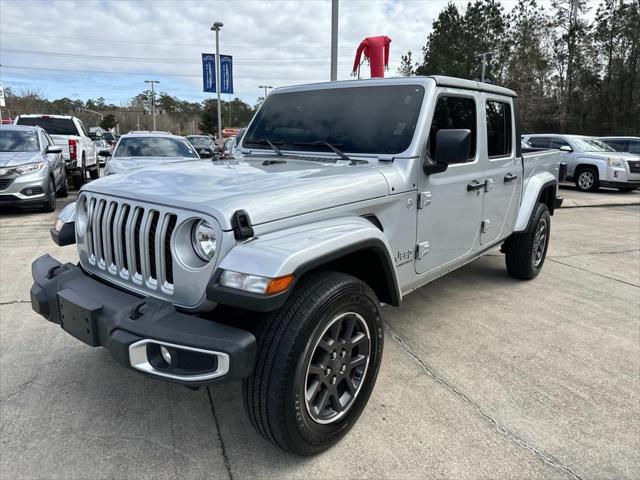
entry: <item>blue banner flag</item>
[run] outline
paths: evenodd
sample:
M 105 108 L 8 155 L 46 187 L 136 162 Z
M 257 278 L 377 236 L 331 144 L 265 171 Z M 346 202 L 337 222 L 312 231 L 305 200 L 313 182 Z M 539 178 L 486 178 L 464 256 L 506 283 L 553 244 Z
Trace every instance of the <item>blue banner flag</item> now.
M 202 54 L 203 80 L 203 92 L 216 92 L 215 56 L 215 54 Z M 233 94 L 233 71 L 232 56 L 224 55 L 220 55 L 221 73 L 221 88 L 220 93 L 225 94 Z

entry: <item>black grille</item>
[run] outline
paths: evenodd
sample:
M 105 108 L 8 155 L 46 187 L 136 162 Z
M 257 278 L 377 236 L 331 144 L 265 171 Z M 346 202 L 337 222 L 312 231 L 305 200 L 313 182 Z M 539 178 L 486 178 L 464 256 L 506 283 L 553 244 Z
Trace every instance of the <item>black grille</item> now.
M 630 172 L 635 173 L 640 173 L 640 162 L 629 162 L 629 164 Z
M 141 225 L 142 223 L 143 212 L 144 211 L 140 210 L 136 219 L 134 230 L 134 241 L 135 261 L 136 265 L 135 266 L 135 271 L 138 275 L 142 273 L 141 266 L 141 251 L 139 238 Z
M 14 179 L 10 178 L 12 179 L 0 179 L 0 190 L 4 190 L 8 188 L 12 183 Z
M 166 279 L 168 283 L 173 284 L 173 264 L 172 260 L 171 243 L 171 238 L 177 222 L 177 217 L 174 215 L 170 215 L 164 241 L 165 257 L 165 267 Z
M 123 257 L 122 259 L 124 268 L 129 271 L 127 252 L 126 231 L 126 227 L 130 209 L 129 205 L 123 205 L 123 216 L 121 224 L 122 225 L 120 234 L 122 249 L 122 253 Z
M 148 239 L 148 246 L 149 256 L 150 266 L 149 264 L 150 272 L 150 277 L 157 280 L 156 263 L 155 235 L 159 216 L 159 212 L 153 210 L 150 215 L 151 215 L 151 222 Z

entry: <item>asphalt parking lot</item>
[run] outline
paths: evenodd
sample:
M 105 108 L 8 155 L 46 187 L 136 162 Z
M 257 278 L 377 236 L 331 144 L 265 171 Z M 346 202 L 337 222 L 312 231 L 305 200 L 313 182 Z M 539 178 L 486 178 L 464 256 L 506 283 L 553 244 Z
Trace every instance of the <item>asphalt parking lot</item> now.
M 88 348 L 32 312 L 29 302 L 30 262 L 45 252 L 67 261 L 76 261 L 74 246 L 59 248 L 50 241 L 48 230 L 56 215 L 4 210 L 0 213 L 0 406 L 1 423 L 0 476 L 4 479 L 41 478 L 426 478 L 638 478 L 640 462 L 640 190 L 629 194 L 614 193 L 584 194 L 563 187 L 567 207 L 610 204 L 585 208 L 563 208 L 553 217 L 550 251 L 542 274 L 531 282 L 514 281 L 507 276 L 502 255 L 496 251 L 406 297 L 402 308 L 385 307 L 386 341 L 382 370 L 370 402 L 358 424 L 338 446 L 315 458 L 302 459 L 284 454 L 255 434 L 244 413 L 238 384 L 194 391 L 142 377 L 117 365 L 105 350 Z

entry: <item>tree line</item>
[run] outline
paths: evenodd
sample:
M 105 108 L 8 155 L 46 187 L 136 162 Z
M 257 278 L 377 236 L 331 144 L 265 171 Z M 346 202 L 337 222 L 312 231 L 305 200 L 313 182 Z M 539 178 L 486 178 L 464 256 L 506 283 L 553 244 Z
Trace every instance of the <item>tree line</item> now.
M 5 118 L 8 109 L 12 117 L 22 114 L 48 114 L 71 115 L 78 117 L 89 127 L 98 126 L 107 129 L 117 128 L 122 134 L 134 130 L 153 130 L 152 105 L 152 94 L 150 90 L 146 90 L 135 96 L 124 105 L 107 104 L 103 97 L 84 101 L 77 99 L 64 98 L 49 100 L 36 91 L 28 90 L 17 93 L 5 86 L 5 99 L 8 107 L 2 111 Z M 180 99 L 165 92 L 155 92 L 156 129 L 183 135 L 202 133 L 217 134 L 217 102 L 213 99 L 208 99 L 202 102 L 191 102 Z M 247 126 L 261 100 L 256 106 L 252 106 L 238 98 L 228 101 L 221 100 L 222 128 Z
M 476 0 L 468 3 L 464 11 L 451 2 L 442 10 L 434 21 L 418 60 L 413 59 L 411 50 L 402 56 L 398 73 L 402 75 L 448 75 L 470 79 L 481 79 L 481 54 L 489 53 L 485 73 L 487 81 L 516 90 L 519 96 L 523 132 L 556 132 L 595 135 L 640 135 L 640 0 L 602 0 L 599 4 L 590 6 L 586 0 L 552 0 L 550 10 L 543 9 L 535 0 L 519 0 L 511 12 L 506 12 L 498 0 Z M 589 13 L 596 13 L 590 21 Z

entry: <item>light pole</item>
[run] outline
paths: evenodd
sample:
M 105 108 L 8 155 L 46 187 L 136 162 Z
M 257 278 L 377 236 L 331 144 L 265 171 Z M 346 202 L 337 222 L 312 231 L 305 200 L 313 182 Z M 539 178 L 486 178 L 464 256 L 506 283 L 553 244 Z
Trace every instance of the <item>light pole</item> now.
M 151 84 L 152 99 L 151 99 L 152 107 L 153 129 L 155 132 L 156 128 L 156 120 L 155 101 L 155 97 L 154 84 L 156 83 L 160 83 L 159 81 L 153 80 L 146 80 L 143 82 Z
M 216 77 L 217 106 L 217 113 L 218 135 L 218 141 L 220 142 L 222 138 L 221 113 L 221 102 L 220 98 L 221 82 L 220 62 L 219 45 L 219 31 L 223 26 L 223 22 L 215 22 L 210 29 L 215 32 L 216 46 L 215 73 Z
M 258 87 L 258 88 L 264 89 L 264 98 L 266 99 L 268 93 L 268 89 L 272 89 L 274 88 L 273 86 L 263 85 Z
M 338 40 L 338 0 L 332 0 L 332 5 L 331 32 L 331 62 L 330 81 L 337 81 L 337 56 L 338 46 L 337 48 Z
M 497 52 L 493 51 L 489 51 L 491 52 L 486 52 L 478 55 L 479 58 L 481 58 L 482 65 L 481 76 L 481 82 L 484 83 L 485 81 L 485 76 L 487 63 L 487 57 L 495 54 Z

